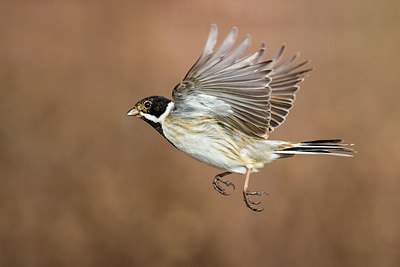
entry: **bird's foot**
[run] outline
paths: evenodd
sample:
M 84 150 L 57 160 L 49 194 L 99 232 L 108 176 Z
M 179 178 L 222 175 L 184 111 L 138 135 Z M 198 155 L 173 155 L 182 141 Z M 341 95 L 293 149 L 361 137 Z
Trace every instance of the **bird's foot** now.
M 265 209 L 259 209 L 255 206 L 257 206 L 262 202 L 256 202 L 250 199 L 249 196 L 260 196 L 263 194 L 269 195 L 268 193 L 262 190 L 258 191 L 248 191 L 244 190 L 243 193 L 244 201 L 247 207 L 254 211 L 259 212 L 261 212 Z
M 226 189 L 222 187 L 220 183 L 222 183 L 226 185 L 227 187 L 231 187 L 230 186 L 235 190 L 235 186 L 232 182 L 223 180 L 222 177 L 223 177 L 232 173 L 230 172 L 225 172 L 215 176 L 212 183 L 216 191 L 225 196 L 231 195 L 230 194 L 225 192 Z

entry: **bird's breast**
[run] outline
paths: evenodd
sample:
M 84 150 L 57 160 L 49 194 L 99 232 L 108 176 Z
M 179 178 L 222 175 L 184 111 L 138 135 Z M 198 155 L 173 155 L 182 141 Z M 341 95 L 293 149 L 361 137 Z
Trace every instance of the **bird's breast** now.
M 244 138 L 228 132 L 220 125 L 216 119 L 212 118 L 200 118 L 194 119 L 186 118 L 184 119 L 171 115 L 165 119 L 162 126 L 164 135 L 173 145 L 186 154 L 202 162 L 217 168 L 238 173 L 246 173 L 246 166 L 259 165 L 255 167 L 262 167 L 263 163 L 257 162 L 250 156 L 247 148 L 251 147 L 252 139 Z

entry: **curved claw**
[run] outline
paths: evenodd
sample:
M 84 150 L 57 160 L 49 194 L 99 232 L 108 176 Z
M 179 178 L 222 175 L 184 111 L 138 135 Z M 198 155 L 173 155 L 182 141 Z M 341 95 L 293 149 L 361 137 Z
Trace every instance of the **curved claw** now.
M 235 186 L 232 182 L 223 180 L 221 179 L 222 177 L 227 175 L 231 173 L 229 172 L 224 172 L 226 173 L 219 174 L 215 176 L 213 181 L 212 183 L 215 190 L 221 194 L 225 196 L 229 196 L 230 194 L 225 192 L 225 190 L 220 184 L 220 182 L 224 184 L 228 187 L 232 187 L 235 191 Z
M 264 211 L 264 208 L 260 209 L 255 208 L 251 207 L 249 208 L 256 212 L 260 212 Z
M 247 201 L 251 204 L 256 205 L 258 205 L 262 202 L 260 201 L 256 202 L 251 200 L 252 199 L 247 198 Z
M 222 188 L 218 183 L 218 182 L 213 181 L 213 185 L 215 190 L 225 196 L 231 195 L 230 194 L 225 192 L 225 189 Z
M 269 195 L 268 193 L 262 190 L 258 191 L 249 192 L 244 190 L 243 193 L 244 201 L 247 207 L 256 212 L 261 212 L 265 209 L 258 209 L 257 207 L 253 207 L 259 205 L 261 202 L 262 201 L 258 202 L 253 201 L 248 197 L 251 196 L 260 196 L 263 194 Z
M 268 193 L 263 190 L 258 190 L 260 191 L 250 191 L 252 192 L 246 191 L 247 196 L 248 195 L 254 195 L 261 196 L 263 194 L 269 195 Z

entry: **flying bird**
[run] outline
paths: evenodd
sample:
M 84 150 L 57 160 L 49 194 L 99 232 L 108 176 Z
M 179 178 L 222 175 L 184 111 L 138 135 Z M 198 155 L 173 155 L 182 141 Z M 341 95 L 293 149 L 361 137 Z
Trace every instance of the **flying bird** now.
M 215 176 L 212 183 L 215 189 L 223 195 L 228 195 L 226 189 L 231 186 L 235 190 L 234 184 L 223 177 L 233 173 L 245 174 L 243 197 L 246 206 L 257 213 L 264 209 L 259 208 L 259 203 L 251 198 L 267 193 L 263 190 L 250 191 L 248 187 L 251 172 L 256 172 L 266 164 L 278 159 L 291 157 L 297 154 L 323 154 L 350 157 L 353 150 L 339 139 L 309 141 L 296 143 L 285 141 L 269 140 L 269 135 L 284 122 L 295 100 L 295 94 L 299 88 L 299 84 L 311 69 L 304 67 L 308 61 L 294 64 L 299 53 L 284 61 L 280 61 L 286 46 L 282 46 L 275 56 L 270 59 L 263 59 L 266 51 L 264 42 L 254 54 L 243 56 L 251 44 L 251 36 L 247 34 L 237 47 L 233 49 L 239 30 L 234 26 L 221 45 L 216 50 L 217 34 L 217 25 L 212 25 L 205 47 L 202 54 L 180 83 L 174 88 L 172 94 L 173 100 L 160 96 L 147 97 L 137 102 L 127 115 L 141 118 L 154 128 L 175 147 L 193 158 L 224 171 Z

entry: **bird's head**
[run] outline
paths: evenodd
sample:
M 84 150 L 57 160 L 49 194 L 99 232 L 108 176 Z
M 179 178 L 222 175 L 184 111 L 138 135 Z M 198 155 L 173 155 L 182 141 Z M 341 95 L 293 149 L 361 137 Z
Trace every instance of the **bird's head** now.
M 174 103 L 170 100 L 164 97 L 160 96 L 150 96 L 139 101 L 135 104 L 133 108 L 128 111 L 127 116 L 135 116 L 141 118 L 150 124 L 155 123 L 162 123 L 167 115 L 170 113 L 174 106 Z

